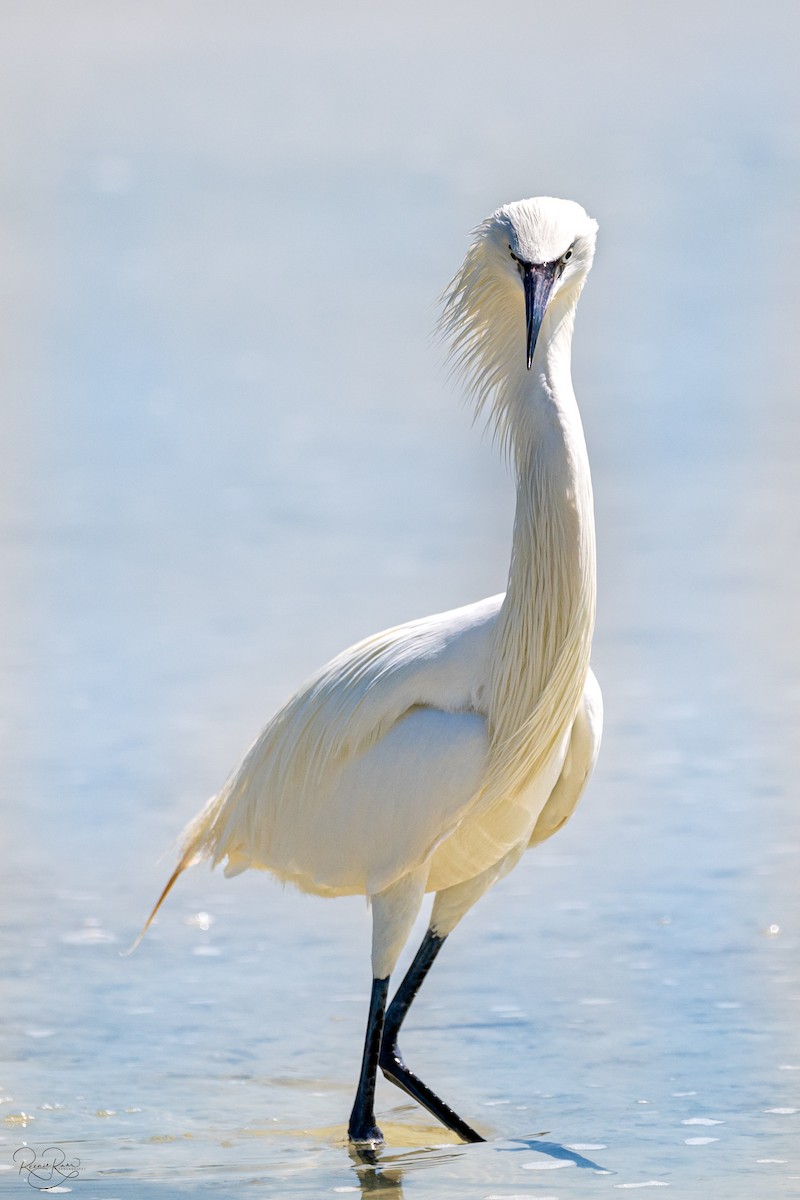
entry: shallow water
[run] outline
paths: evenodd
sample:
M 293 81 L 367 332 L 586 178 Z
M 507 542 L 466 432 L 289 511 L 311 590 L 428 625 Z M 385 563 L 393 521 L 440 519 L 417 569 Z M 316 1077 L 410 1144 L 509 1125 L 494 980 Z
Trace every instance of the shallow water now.
M 797 90 L 789 6 L 672 5 L 662 19 L 622 2 L 536 14 L 529 5 L 451 6 L 296 6 L 292 18 L 253 4 L 102 5 L 80 0 L 60 14 L 37 2 L 4 11 L 2 21 L 2 380 L 0 729 L 4 847 L 0 880 L 0 1189 L 28 1196 L 18 1150 L 60 1148 L 78 1172 L 58 1185 L 84 1200 L 181 1195 L 370 1196 L 548 1200 L 660 1188 L 680 1197 L 800 1197 L 800 961 L 796 727 L 800 701 L 797 269 Z M 507 473 L 446 384 L 432 330 L 436 295 L 460 262 L 469 228 L 501 201 L 544 191 L 577 197 L 601 222 L 600 247 L 576 328 L 575 373 L 595 475 L 601 594 L 594 663 L 606 698 L 606 734 L 597 773 L 576 819 L 480 902 L 447 944 L 403 1031 L 408 1062 L 489 1139 L 464 1147 L 381 1080 L 377 1112 L 388 1142 L 373 1164 L 354 1159 L 344 1142 L 369 992 L 369 919 L 363 901 L 304 898 L 254 874 L 228 881 L 199 869 L 184 877 L 138 953 L 122 958 L 171 869 L 173 839 L 287 693 L 322 660 L 370 630 L 500 591 L 507 566 L 513 500 Z

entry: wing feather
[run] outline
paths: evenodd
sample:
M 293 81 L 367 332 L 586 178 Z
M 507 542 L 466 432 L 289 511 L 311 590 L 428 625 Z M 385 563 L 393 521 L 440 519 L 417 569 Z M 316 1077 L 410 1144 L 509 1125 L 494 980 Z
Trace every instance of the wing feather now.
M 370 890 L 366 846 L 362 871 L 352 844 L 365 827 L 368 785 L 375 824 L 387 828 L 380 815 L 394 804 L 411 804 L 415 788 L 418 805 L 436 805 L 439 786 L 440 821 L 452 826 L 459 806 L 467 804 L 479 784 L 486 751 L 486 693 L 496 620 L 504 596 L 499 595 L 469 606 L 404 624 L 370 637 L 340 654 L 308 681 L 271 720 L 226 784 L 185 831 L 183 863 L 210 857 L 215 864 L 227 857 L 226 873 L 235 873 L 250 866 L 265 867 L 307 889 L 324 893 Z M 463 714 L 480 719 L 442 726 L 433 721 L 410 721 L 383 754 L 370 754 L 417 708 L 441 714 Z M 430 845 L 435 814 L 429 812 L 420 834 L 394 856 L 399 860 Z M 337 838 L 339 854 L 320 854 L 321 839 Z M 346 880 L 334 863 L 346 863 Z M 406 771 L 399 769 L 398 754 L 404 756 Z

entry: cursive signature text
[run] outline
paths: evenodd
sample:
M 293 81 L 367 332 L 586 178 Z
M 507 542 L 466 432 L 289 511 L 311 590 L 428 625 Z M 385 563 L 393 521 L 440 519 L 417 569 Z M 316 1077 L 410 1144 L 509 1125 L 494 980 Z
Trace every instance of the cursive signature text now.
M 29 1185 L 38 1190 L 44 1190 L 63 1180 L 77 1178 L 79 1174 L 80 1158 L 68 1158 L 61 1147 L 49 1147 L 43 1151 L 38 1151 L 27 1144 L 14 1151 L 13 1159 L 19 1170 L 19 1174 L 25 1176 Z

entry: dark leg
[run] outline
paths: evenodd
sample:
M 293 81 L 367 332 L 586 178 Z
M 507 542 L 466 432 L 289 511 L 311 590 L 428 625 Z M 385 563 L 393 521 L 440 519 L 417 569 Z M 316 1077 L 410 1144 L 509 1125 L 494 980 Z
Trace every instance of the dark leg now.
M 385 1076 L 404 1090 L 447 1127 L 467 1142 L 480 1142 L 485 1140 L 465 1122 L 406 1067 L 399 1050 L 397 1039 L 401 1025 L 419 989 L 445 940 L 429 929 L 411 966 L 401 984 L 386 1014 L 380 1051 L 380 1065 Z
M 348 1129 L 349 1139 L 354 1143 L 383 1144 L 383 1136 L 376 1124 L 374 1109 L 375 1084 L 384 1022 L 384 1015 L 389 983 L 388 975 L 385 979 L 373 979 L 371 999 L 360 1078 Z

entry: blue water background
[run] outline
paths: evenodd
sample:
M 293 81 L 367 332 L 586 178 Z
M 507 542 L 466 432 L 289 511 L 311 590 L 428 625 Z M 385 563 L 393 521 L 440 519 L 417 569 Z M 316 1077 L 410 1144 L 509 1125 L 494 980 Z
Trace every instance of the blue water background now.
M 445 4 L 153 2 L 8 3 L 0 16 L 0 715 L 2 846 L 0 865 L 0 1190 L 29 1196 L 12 1156 L 23 1143 L 81 1158 L 74 1197 L 384 1194 L 408 1200 L 569 1200 L 643 1187 L 683 1198 L 800 1197 L 800 804 L 797 796 L 800 689 L 799 183 L 797 26 L 791 3 Z M 389 1144 L 373 1167 L 353 1161 L 344 1142 L 369 992 L 369 917 L 362 900 L 317 901 L 250 874 L 229 882 L 200 869 L 181 880 L 151 935 L 134 957 L 121 958 L 166 879 L 178 830 L 222 781 L 271 712 L 318 663 L 370 631 L 503 589 L 514 500 L 507 469 L 451 388 L 435 338 L 436 298 L 462 258 L 470 228 L 501 202 L 540 192 L 576 198 L 601 222 L 597 261 L 580 306 L 573 369 L 592 459 L 598 523 L 600 600 L 594 662 L 606 699 L 606 736 L 597 772 L 577 817 L 480 903 L 449 942 L 410 1017 L 403 1044 L 410 1063 L 492 1140 L 458 1147 L 427 1115 L 381 1081 L 377 1107 Z

